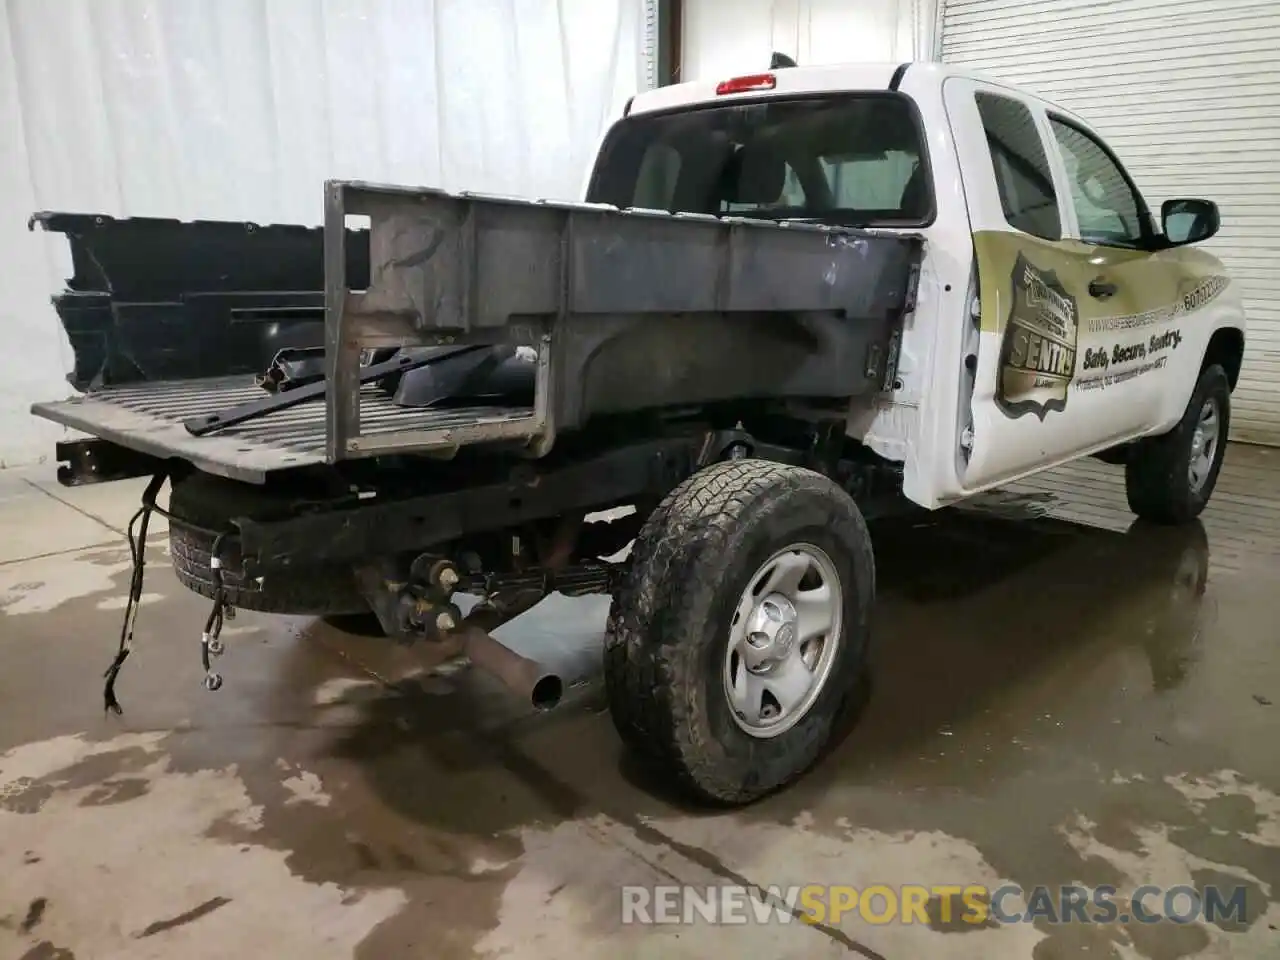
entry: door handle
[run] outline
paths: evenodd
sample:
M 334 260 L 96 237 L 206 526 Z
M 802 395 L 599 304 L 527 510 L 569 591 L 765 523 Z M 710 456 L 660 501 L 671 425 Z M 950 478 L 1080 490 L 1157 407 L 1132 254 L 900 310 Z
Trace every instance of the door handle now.
M 1102 278 L 1096 278 L 1089 283 L 1088 291 L 1091 296 L 1097 299 L 1105 299 L 1109 298 L 1117 293 L 1118 289 L 1117 285 Z

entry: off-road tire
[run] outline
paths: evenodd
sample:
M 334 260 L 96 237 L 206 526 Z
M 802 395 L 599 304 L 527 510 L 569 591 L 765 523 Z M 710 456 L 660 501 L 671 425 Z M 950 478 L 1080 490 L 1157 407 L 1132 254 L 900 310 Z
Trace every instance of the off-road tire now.
M 1139 517 L 1154 523 L 1172 525 L 1189 522 L 1200 515 L 1212 495 L 1221 467 L 1229 434 L 1230 418 L 1230 385 L 1226 372 L 1218 364 L 1210 364 L 1202 371 L 1182 418 L 1174 428 L 1162 435 L 1145 439 L 1134 445 L 1126 465 L 1126 494 L 1130 509 Z M 1219 436 L 1208 478 L 1200 491 L 1194 490 L 1189 477 L 1192 441 L 1203 406 L 1210 396 L 1217 398 L 1220 421 Z
M 871 543 L 863 517 L 852 499 L 828 478 L 810 470 L 766 461 L 745 459 L 720 463 L 702 470 L 676 488 L 649 517 L 633 547 L 631 564 L 611 607 L 605 642 L 605 683 L 612 720 L 622 740 L 683 793 L 699 801 L 725 805 L 747 804 L 796 780 L 820 758 L 865 670 L 875 573 Z M 752 576 L 775 551 L 797 542 L 811 543 L 828 553 L 839 575 L 843 597 L 841 647 L 821 695 L 795 727 L 771 739 L 754 738 L 739 728 L 723 690 L 722 667 L 734 608 Z
M 264 521 L 282 509 L 280 502 L 251 487 L 196 472 L 172 485 L 169 503 L 169 538 L 172 567 L 179 581 L 190 590 L 209 599 L 214 596 L 215 586 L 211 560 L 216 531 L 231 530 L 230 519 L 243 516 Z M 254 580 L 245 581 L 238 540 L 228 537 L 220 546 L 225 601 L 239 609 L 280 614 L 330 616 L 368 612 L 368 606 L 358 591 L 351 568 L 319 565 L 266 576 L 260 584 Z

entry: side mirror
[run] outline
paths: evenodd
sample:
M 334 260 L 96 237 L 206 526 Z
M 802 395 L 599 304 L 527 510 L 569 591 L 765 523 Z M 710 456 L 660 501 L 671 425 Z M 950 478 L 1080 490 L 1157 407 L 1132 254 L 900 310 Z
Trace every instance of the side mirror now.
M 1174 199 L 1163 202 L 1161 210 L 1163 232 L 1171 245 L 1185 245 L 1204 241 L 1215 235 L 1220 229 L 1220 212 L 1215 202 L 1201 199 Z

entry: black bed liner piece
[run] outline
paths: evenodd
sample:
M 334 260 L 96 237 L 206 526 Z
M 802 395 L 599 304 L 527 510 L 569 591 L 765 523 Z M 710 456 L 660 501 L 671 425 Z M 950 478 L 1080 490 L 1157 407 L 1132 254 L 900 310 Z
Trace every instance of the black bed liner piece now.
M 322 345 L 324 329 L 324 235 L 320 227 L 212 221 L 184 221 L 146 217 L 119 219 L 103 215 L 44 212 L 35 214 L 28 225 L 67 237 L 73 273 L 53 302 L 71 345 L 75 363 L 67 379 L 78 390 L 133 383 L 261 373 L 280 349 Z M 352 285 L 363 286 L 368 278 L 368 239 L 366 231 L 351 230 L 348 237 L 346 270 Z
M 285 293 L 267 288 L 273 271 L 248 266 L 265 230 L 282 230 L 275 240 L 292 250 L 292 267 L 274 275 L 293 284 L 323 283 L 326 390 L 324 403 L 309 402 L 197 439 L 183 429 L 183 418 L 225 410 L 260 395 L 248 377 L 108 386 L 79 399 L 35 405 L 36 414 L 142 452 L 191 460 L 212 473 L 259 481 L 271 470 L 382 454 L 423 452 L 474 443 L 519 440 L 543 454 L 559 432 L 579 427 L 592 417 L 650 408 L 774 398 L 844 399 L 883 390 L 903 315 L 911 306 L 922 250 L 921 237 L 815 225 L 628 210 L 590 204 L 542 202 L 333 180 L 326 184 L 322 274 L 302 264 L 304 245 L 314 251 L 315 234 L 303 228 L 258 228 L 239 257 L 224 224 L 155 222 L 183 235 L 179 246 L 198 257 L 202 235 L 212 236 L 229 280 L 188 267 L 177 280 L 138 282 L 139 254 L 100 255 L 106 243 L 97 242 L 94 262 L 117 274 L 103 285 L 115 327 L 137 306 L 120 292 L 132 289 L 157 311 L 205 297 L 238 296 L 253 304 Z M 537 385 L 532 409 L 406 409 L 359 382 L 361 353 L 370 347 L 503 342 L 537 351 Z M 152 351 L 181 366 L 187 350 L 212 350 L 189 310 L 152 327 Z M 97 236 L 81 220 L 66 230 L 74 248 Z M 347 226 L 352 215 L 368 217 L 368 233 Z M 43 215 L 47 230 L 68 227 L 54 215 Z M 115 221 L 118 240 L 129 241 L 123 221 Z M 75 279 L 72 294 L 94 284 Z M 90 271 L 77 260 L 77 278 Z

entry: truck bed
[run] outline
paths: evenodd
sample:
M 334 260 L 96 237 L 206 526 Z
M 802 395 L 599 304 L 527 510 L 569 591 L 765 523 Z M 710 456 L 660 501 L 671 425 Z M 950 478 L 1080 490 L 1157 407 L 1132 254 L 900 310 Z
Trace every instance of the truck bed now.
M 135 451 L 191 461 L 208 472 L 259 483 L 272 471 L 386 454 L 423 453 L 475 443 L 522 440 L 538 454 L 550 449 L 558 432 L 580 428 L 596 417 L 667 407 L 792 399 L 842 401 L 888 389 L 903 319 L 913 305 L 923 242 L 919 236 L 799 223 L 625 210 L 595 204 L 543 202 L 341 181 L 326 183 L 324 228 L 113 220 L 103 217 L 42 213 L 34 221 L 69 238 L 77 272 L 55 304 L 77 355 L 72 381 L 84 397 L 34 405 L 32 413 Z M 360 380 L 365 349 L 449 345 L 525 346 L 538 355 L 530 407 L 479 406 L 460 395 L 446 406 L 404 406 Z M 325 394 L 318 398 L 198 437 L 182 424 L 186 417 L 218 413 L 268 395 L 251 380 L 273 349 L 323 346 Z M 367 217 L 368 230 L 351 229 L 351 217 Z

